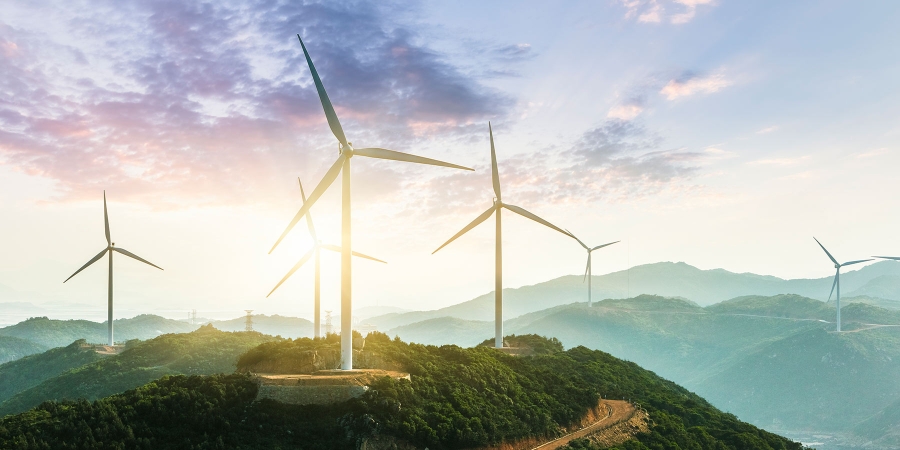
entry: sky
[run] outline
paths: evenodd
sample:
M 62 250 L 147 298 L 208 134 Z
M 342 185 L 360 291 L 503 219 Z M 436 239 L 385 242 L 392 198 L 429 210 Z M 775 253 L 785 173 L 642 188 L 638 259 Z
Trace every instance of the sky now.
M 0 299 L 43 304 L 41 315 L 63 314 L 72 303 L 105 317 L 105 259 L 63 285 L 63 281 L 104 247 L 102 199 L 106 190 L 113 242 L 164 268 L 164 272 L 118 255 L 115 268 L 117 317 L 149 312 L 183 318 L 191 308 L 208 317 L 234 317 L 244 310 L 312 317 L 312 266 L 303 268 L 266 300 L 265 295 L 312 244 L 305 227 L 299 225 L 271 255 L 266 254 L 301 205 L 297 179 L 310 193 L 338 154 L 296 35 L 302 35 L 348 137 L 358 147 L 384 147 L 472 167 L 474 172 L 362 158 L 353 159 L 353 249 L 389 262 L 354 262 L 354 307 L 385 306 L 431 310 L 470 299 L 493 290 L 493 223 L 487 222 L 432 256 L 433 251 L 492 204 L 488 121 L 493 127 L 504 201 L 522 207 L 572 232 L 589 245 L 622 240 L 594 255 L 594 275 L 660 261 L 683 261 L 703 269 L 721 268 L 790 278 L 830 276 L 834 268 L 811 238 L 817 236 L 839 260 L 900 253 L 898 179 L 900 128 L 900 4 L 894 2 L 674 0 L 610 0 L 575 2 L 505 1 L 487 2 L 58 1 L 4 2 L 0 8 Z M 504 286 L 514 288 L 584 271 L 585 253 L 574 240 L 529 220 L 504 212 Z M 324 242 L 340 243 L 340 189 L 337 183 L 312 208 L 317 231 Z M 323 257 L 323 309 L 339 310 L 339 257 Z

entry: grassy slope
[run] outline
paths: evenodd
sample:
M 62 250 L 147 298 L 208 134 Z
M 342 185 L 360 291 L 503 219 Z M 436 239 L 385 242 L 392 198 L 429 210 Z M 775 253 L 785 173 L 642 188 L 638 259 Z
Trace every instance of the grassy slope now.
M 18 393 L 33 387 L 44 381 L 74 368 L 97 361 L 103 358 L 91 349 L 81 349 L 80 344 L 85 341 L 81 340 L 73 343 L 68 346 L 52 349 L 40 354 L 31 355 L 16 361 L 0 365 L 0 404 Z
M 0 404 L 0 415 L 24 411 L 48 400 L 73 399 L 81 398 L 95 399 L 132 389 L 165 375 L 176 374 L 201 374 L 230 373 L 234 371 L 237 358 L 248 349 L 274 338 L 254 332 L 229 333 L 216 330 L 211 327 L 203 327 L 195 332 L 183 334 L 168 334 L 140 344 L 118 355 L 107 357 L 95 362 L 72 369 L 19 393 Z
M 47 347 L 29 340 L 15 337 L 5 336 L 0 336 L 0 365 L 33 354 L 43 352 Z
M 239 375 L 199 378 L 177 377 L 161 379 L 136 390 L 91 403 L 47 403 L 27 413 L 0 419 L 0 448 L 30 441 L 37 446 L 59 447 L 64 443 L 101 448 L 273 448 L 356 448 L 362 438 L 378 432 L 433 449 L 468 448 L 532 436 L 552 437 L 562 433 L 561 426 L 573 424 L 602 396 L 633 399 L 647 409 L 653 422 L 652 431 L 627 443 L 626 448 L 799 449 L 800 445 L 752 426 L 719 411 L 694 394 L 643 369 L 600 352 L 582 348 L 531 358 L 514 358 L 484 347 L 465 349 L 453 346 L 438 347 L 407 344 L 381 335 L 368 338 L 366 349 L 405 367 L 412 374 L 412 381 L 385 378 L 375 383 L 361 399 L 329 407 L 281 405 L 271 401 L 253 402 L 256 386 L 250 379 Z M 306 339 L 264 344 L 248 352 L 242 360 L 255 361 L 313 350 L 334 343 Z

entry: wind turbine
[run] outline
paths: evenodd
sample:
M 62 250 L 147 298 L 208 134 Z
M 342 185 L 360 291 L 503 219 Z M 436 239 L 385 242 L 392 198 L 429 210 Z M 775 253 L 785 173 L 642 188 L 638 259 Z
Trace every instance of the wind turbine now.
M 111 241 L 105 192 L 104 190 L 104 210 L 105 236 L 108 244 L 107 247 L 89 261 L 64 281 L 64 283 L 100 259 L 109 252 L 108 292 L 108 346 L 114 346 L 113 333 L 113 252 L 117 252 L 159 269 L 163 269 L 124 249 L 115 246 L 114 242 Z
M 594 247 L 593 248 L 589 247 L 573 234 L 570 231 L 569 234 L 587 251 L 587 262 L 585 276 L 588 282 L 588 307 L 590 307 L 592 303 L 592 290 L 591 286 L 592 274 L 592 258 L 591 256 L 593 251 L 600 249 L 619 242 L 621 241 L 612 242 Z
M 869 261 L 873 260 L 871 259 L 857 260 L 843 263 L 839 263 L 818 240 L 814 238 L 833 263 L 836 270 L 835 276 L 831 291 L 828 298 L 829 302 L 833 293 L 834 295 L 835 288 L 837 289 L 836 306 L 836 331 L 841 332 L 841 317 L 840 294 L 840 271 L 842 267 Z
M 298 34 L 299 39 L 330 128 L 339 142 L 339 156 L 290 223 L 268 253 L 271 253 L 335 180 L 342 172 L 342 224 L 341 257 L 341 370 L 352 370 L 352 324 L 351 229 L 351 180 L 350 161 L 353 156 L 358 156 L 448 167 L 466 170 L 474 170 L 469 168 L 445 162 L 381 148 L 368 148 L 354 149 L 351 143 L 346 138 L 337 116 L 306 48 Z
M 524 217 L 528 218 L 571 237 L 571 234 L 520 207 L 502 202 L 497 162 L 492 134 L 492 129 L 489 121 L 489 130 L 491 147 L 492 181 L 495 196 L 492 207 L 477 217 L 468 225 L 433 252 L 433 254 L 489 218 L 492 214 L 496 213 L 495 238 L 495 347 L 503 348 L 502 281 L 502 241 L 501 210 L 505 208 Z
M 324 244 L 318 239 L 310 212 L 307 212 L 306 216 L 308 229 L 313 240 L 313 246 L 278 283 L 266 297 L 268 297 L 306 262 L 314 255 L 315 263 L 314 302 L 314 338 L 320 338 L 320 250 L 323 249 L 341 253 L 341 248 L 333 245 Z M 376 258 L 352 251 L 353 256 L 360 257 L 383 263 L 387 263 L 386 262 Z M 298 182 L 300 186 L 301 194 L 305 204 L 307 200 L 301 183 L 298 177 Z

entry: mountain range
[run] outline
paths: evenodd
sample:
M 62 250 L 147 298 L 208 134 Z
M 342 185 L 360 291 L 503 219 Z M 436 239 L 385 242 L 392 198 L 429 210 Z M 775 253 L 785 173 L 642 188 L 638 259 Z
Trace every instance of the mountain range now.
M 702 270 L 684 263 L 662 262 L 637 266 L 630 269 L 592 277 L 593 299 L 628 298 L 644 293 L 668 297 L 685 298 L 704 306 L 747 295 L 771 296 L 781 294 L 795 294 L 826 301 L 833 282 L 832 276 L 815 279 L 783 279 L 772 276 L 730 272 L 723 269 Z M 503 290 L 504 318 L 511 318 L 557 306 L 586 301 L 587 286 L 582 276 L 565 276 L 542 283 Z M 866 302 L 889 308 L 900 309 L 900 262 L 882 261 L 854 271 L 849 271 L 841 275 L 842 300 Z M 385 330 L 438 317 L 452 317 L 468 320 L 492 321 L 494 312 L 494 296 L 493 291 L 470 300 L 436 310 L 386 314 L 370 318 L 364 322 Z

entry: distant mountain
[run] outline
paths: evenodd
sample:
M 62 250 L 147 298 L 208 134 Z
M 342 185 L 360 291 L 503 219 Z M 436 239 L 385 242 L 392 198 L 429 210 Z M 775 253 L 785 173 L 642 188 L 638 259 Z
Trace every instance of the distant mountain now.
M 69 370 L 100 360 L 103 356 L 95 352 L 92 348 L 83 346 L 85 340 L 78 340 L 67 346 L 52 349 L 45 352 L 31 355 L 15 361 L 0 365 L 0 404 L 16 394 L 33 387 L 48 379 L 55 377 Z
M 55 320 L 44 317 L 35 317 L 11 326 L 0 328 L 0 336 L 10 336 L 28 340 L 49 348 L 66 346 L 76 340 L 83 339 L 90 343 L 105 343 L 107 339 L 107 326 L 105 322 L 101 323 L 84 320 Z M 177 333 L 188 332 L 198 327 L 181 321 L 168 319 L 158 316 L 145 314 L 128 319 L 119 319 L 114 321 L 116 343 L 134 339 L 148 339 L 167 333 Z
M 465 320 L 452 317 L 440 317 L 394 328 L 386 332 L 390 336 L 398 336 L 402 339 L 413 342 L 429 345 L 442 345 L 450 343 L 466 347 L 472 347 L 483 341 L 486 336 L 494 335 L 494 323 L 487 321 L 477 321 Z
M 33 354 L 45 351 L 47 347 L 31 341 L 30 340 L 7 336 L 0 336 L 0 365 Z
M 259 332 L 273 336 L 280 336 L 286 338 L 313 337 L 313 323 L 307 319 L 275 315 L 269 316 L 260 314 L 252 316 L 253 324 L 253 330 Z M 224 331 L 245 331 L 246 327 L 246 317 L 240 317 L 239 318 L 222 321 L 212 321 L 213 326 L 218 329 Z
M 593 277 L 594 299 L 630 298 L 640 294 L 658 295 L 671 298 L 687 298 L 703 306 L 742 296 L 753 295 L 771 296 L 781 294 L 796 294 L 814 299 L 826 300 L 833 281 L 832 276 L 815 279 L 800 279 L 786 280 L 772 276 L 730 272 L 722 269 L 702 270 L 684 263 L 663 262 L 633 267 L 628 270 Z M 556 306 L 586 301 L 586 284 L 581 276 L 565 276 L 539 284 L 517 288 L 504 289 L 504 317 L 510 318 Z M 882 261 L 841 275 L 842 289 L 846 296 L 865 296 L 900 302 L 900 262 Z M 495 295 L 491 292 L 468 301 L 436 310 L 388 314 L 371 318 L 365 321 L 381 330 L 388 330 L 404 325 L 440 317 L 453 317 L 466 320 L 493 320 Z M 880 306 L 889 306 L 894 303 L 888 302 Z
M 200 375 L 234 372 L 238 357 L 249 349 L 274 338 L 257 332 L 225 332 L 217 330 L 211 326 L 205 326 L 193 332 L 181 334 L 167 334 L 148 341 L 135 344 L 118 355 L 109 356 L 68 370 L 17 393 L 0 404 L 0 415 L 22 412 L 48 400 L 78 399 L 83 398 L 92 400 L 136 388 L 162 376 L 179 374 Z M 72 357 L 69 352 L 61 351 L 40 360 L 37 365 L 24 360 L 18 367 L 31 370 L 40 365 L 63 365 L 59 359 Z

